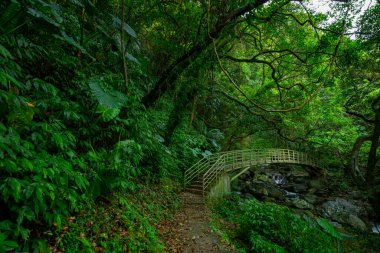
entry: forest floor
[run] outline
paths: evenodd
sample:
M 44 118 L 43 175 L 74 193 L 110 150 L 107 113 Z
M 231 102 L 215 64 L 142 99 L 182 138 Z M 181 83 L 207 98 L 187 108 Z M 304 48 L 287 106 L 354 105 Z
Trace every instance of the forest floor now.
M 211 213 L 205 204 L 187 204 L 178 210 L 176 214 L 172 220 L 161 223 L 157 226 L 164 241 L 167 253 L 211 253 L 236 252 L 226 243 L 221 241 L 221 237 L 213 231 L 210 226 L 210 217 Z

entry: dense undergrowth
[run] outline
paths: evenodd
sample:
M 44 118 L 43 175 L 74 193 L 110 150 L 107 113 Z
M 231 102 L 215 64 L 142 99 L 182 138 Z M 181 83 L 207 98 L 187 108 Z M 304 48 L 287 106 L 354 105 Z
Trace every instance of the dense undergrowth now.
M 313 252 L 317 253 L 328 252 L 377 252 L 379 245 L 379 236 L 346 229 L 342 232 L 335 229 L 327 220 L 316 217 L 310 213 L 306 212 L 301 214 L 297 214 L 287 207 L 268 202 L 264 202 L 254 199 L 242 199 L 237 196 L 230 196 L 232 197 L 211 203 L 211 206 L 214 214 L 213 219 L 214 228 L 220 232 L 225 239 L 234 245 L 241 252 Z
M 292 213 L 288 208 L 271 203 L 267 203 L 256 200 L 243 200 L 236 198 L 224 200 L 217 203 L 212 207 L 217 216 L 223 219 L 227 222 L 231 222 L 236 226 L 234 230 L 227 231 L 228 237 L 237 243 L 244 251 L 253 252 L 337 252 L 338 234 L 329 225 L 323 224 L 329 229 L 330 234 L 323 231 L 317 222 L 307 222 L 313 220 L 307 217 L 305 219 Z
M 154 225 L 162 219 L 170 219 L 173 213 L 181 204 L 176 193 L 179 187 L 171 182 L 167 181 L 158 186 L 150 185 L 137 185 L 138 190 L 133 194 L 125 194 L 119 193 L 111 196 L 107 199 L 101 199 L 95 204 L 90 205 L 76 216 L 68 217 L 62 225 L 62 229 L 55 228 L 55 230 L 46 232 L 47 237 L 50 241 L 49 247 L 52 252 L 160 252 L 164 252 L 164 244 L 160 239 Z

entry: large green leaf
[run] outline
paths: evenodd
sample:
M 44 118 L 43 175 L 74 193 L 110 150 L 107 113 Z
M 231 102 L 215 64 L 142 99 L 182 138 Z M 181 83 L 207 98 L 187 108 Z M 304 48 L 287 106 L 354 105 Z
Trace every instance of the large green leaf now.
M 137 38 L 137 34 L 136 33 L 128 24 L 124 22 L 124 27 L 123 25 L 125 32 L 126 32 L 131 36 L 134 38 Z M 115 28 L 120 28 L 121 26 L 121 21 L 118 17 L 112 16 L 113 22 Z
M 10 58 L 12 57 L 10 53 L 4 46 L 0 44 L 0 55 L 6 58 Z
M 93 60 L 97 60 L 92 56 L 90 55 L 85 48 L 80 45 L 75 39 L 69 36 L 65 31 L 61 31 L 61 35 L 63 36 L 59 36 L 55 35 L 55 37 L 56 37 L 64 41 L 65 41 L 71 45 L 78 49 L 83 53 L 88 56 Z
M 104 106 L 110 109 L 120 109 L 122 105 L 126 103 L 127 99 L 125 95 L 119 92 L 113 90 L 109 91 L 105 89 L 103 85 L 101 80 L 98 78 L 91 78 L 89 82 L 89 86 L 92 93 L 95 98 L 96 98 L 100 105 Z M 114 115 L 117 112 L 113 112 Z
M 0 233 L 0 252 L 8 252 L 13 250 L 17 248 L 18 246 L 17 242 L 8 240 L 7 239 L 6 241 L 7 237 L 4 233 Z
M 60 27 L 61 25 L 60 23 L 55 20 L 44 13 L 37 9 L 32 8 L 28 8 L 28 13 L 33 16 L 37 18 L 40 18 L 44 20 L 50 24 L 56 27 Z
M 20 200 L 21 196 L 21 185 L 20 180 L 19 180 L 15 178 L 8 178 L 8 183 L 11 189 L 12 189 L 12 193 L 13 197 L 17 203 Z
M 322 227 L 325 232 L 334 237 L 338 239 L 342 239 L 342 237 L 339 232 L 336 231 L 332 224 L 331 224 L 325 219 L 319 218 L 316 220 L 318 224 Z
M 2 34 L 8 34 L 13 32 L 18 29 L 21 25 L 19 22 L 21 15 L 21 6 L 19 2 L 15 0 L 12 0 L 5 10 L 2 10 L 1 14 L 0 15 L 0 30 Z
M 140 65 L 140 62 L 132 55 L 127 52 L 126 53 L 126 58 L 133 62 L 134 62 Z
M 9 88 L 8 85 L 10 83 L 14 84 L 16 87 L 21 88 L 23 87 L 23 84 L 10 75 L 4 72 L 0 71 L 0 85 L 8 89 Z
M 97 108 L 96 112 L 101 114 L 102 119 L 107 122 L 113 119 L 119 115 L 120 111 L 120 109 L 118 108 L 109 108 L 100 104 L 99 105 Z

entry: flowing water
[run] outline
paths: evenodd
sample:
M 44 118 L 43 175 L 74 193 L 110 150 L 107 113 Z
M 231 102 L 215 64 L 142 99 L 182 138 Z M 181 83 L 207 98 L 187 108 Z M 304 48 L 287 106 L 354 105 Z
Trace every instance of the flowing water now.
M 380 234 L 380 223 L 372 223 L 372 233 L 379 234 Z

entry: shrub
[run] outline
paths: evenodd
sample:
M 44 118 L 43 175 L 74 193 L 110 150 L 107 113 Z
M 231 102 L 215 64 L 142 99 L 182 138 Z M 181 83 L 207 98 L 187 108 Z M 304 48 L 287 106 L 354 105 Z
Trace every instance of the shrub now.
M 238 239 L 245 243 L 249 249 L 255 252 L 337 252 L 334 248 L 334 238 L 321 230 L 317 226 L 307 222 L 298 216 L 292 213 L 288 208 L 271 203 L 265 203 L 254 200 L 242 201 L 237 206 L 235 201 L 240 201 L 236 199 L 219 203 L 214 206 L 214 210 L 223 217 L 237 225 L 236 235 Z

